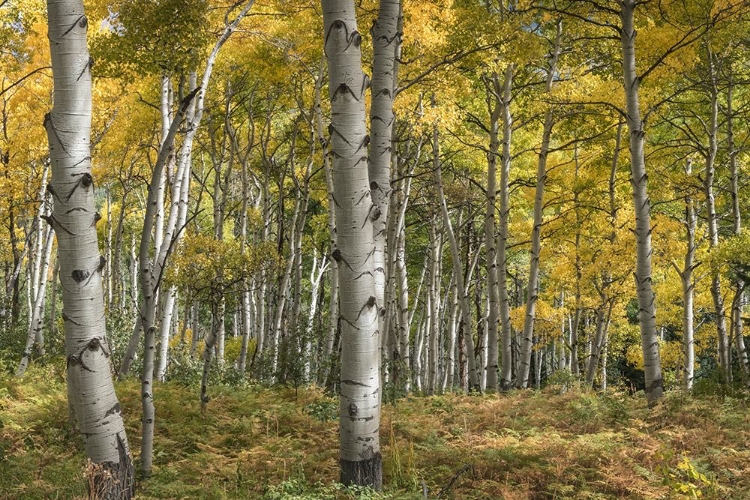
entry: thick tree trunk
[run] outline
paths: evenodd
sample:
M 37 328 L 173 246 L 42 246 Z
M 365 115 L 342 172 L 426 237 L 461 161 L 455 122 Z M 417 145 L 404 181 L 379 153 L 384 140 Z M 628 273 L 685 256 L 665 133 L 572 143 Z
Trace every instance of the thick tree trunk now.
M 655 296 L 652 287 L 651 259 L 653 250 L 651 240 L 651 209 L 648 195 L 644 148 L 645 136 L 639 102 L 639 86 L 640 80 L 636 72 L 636 64 L 634 10 L 638 2 L 634 0 L 621 0 L 621 18 L 622 22 L 621 37 L 623 60 L 624 86 L 627 108 L 627 123 L 630 136 L 631 176 L 636 223 L 635 233 L 637 257 L 635 279 L 638 299 L 641 340 L 644 362 L 646 393 L 649 404 L 653 406 L 663 395 L 663 385 L 660 356 L 656 328 Z
M 331 146 L 338 246 L 333 255 L 339 266 L 340 306 L 342 353 L 341 361 L 340 438 L 341 483 L 367 485 L 379 490 L 382 486 L 382 462 L 379 440 L 380 406 L 380 381 L 378 319 L 379 304 L 375 295 L 375 270 L 372 220 L 380 215 L 372 203 L 367 168 L 367 136 L 365 106 L 365 91 L 369 83 L 361 68 L 361 36 L 357 30 L 354 0 L 323 0 L 324 45 L 329 71 L 329 93 L 331 104 Z
M 48 220 L 57 233 L 61 280 L 63 292 L 63 317 L 65 327 L 68 391 L 88 457 L 92 463 L 88 468 L 93 497 L 107 499 L 128 499 L 133 497 L 134 489 L 133 467 L 120 409 L 110 374 L 110 349 L 106 338 L 101 274 L 104 259 L 99 253 L 95 223 L 99 219 L 95 207 L 94 180 L 91 174 L 90 131 L 91 125 L 91 86 L 90 61 L 86 38 L 88 23 L 81 0 L 48 0 L 49 37 L 54 81 L 54 106 L 45 119 L 52 169 L 52 181 L 48 188 L 55 198 L 53 214 Z

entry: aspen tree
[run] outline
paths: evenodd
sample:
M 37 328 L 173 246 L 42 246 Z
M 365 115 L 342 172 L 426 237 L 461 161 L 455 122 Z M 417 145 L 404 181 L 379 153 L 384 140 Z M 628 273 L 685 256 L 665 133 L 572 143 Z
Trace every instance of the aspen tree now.
M 713 249 L 719 245 L 718 215 L 716 205 L 714 187 L 716 171 L 715 165 L 718 152 L 719 112 L 718 91 L 714 55 L 711 49 L 707 46 L 707 54 L 710 116 L 707 124 L 708 144 L 705 150 L 704 194 L 706 199 L 708 234 L 709 246 Z M 720 274 L 717 272 L 712 276 L 711 291 L 716 319 L 718 345 L 719 363 L 725 382 L 729 382 L 731 377 L 730 354 L 731 347 L 727 333 L 726 320 L 726 313 L 722 291 Z
M 486 388 L 491 391 L 497 391 L 500 387 L 498 381 L 498 338 L 497 331 L 500 302 L 497 261 L 497 244 L 499 239 L 495 237 L 495 227 L 497 180 L 497 159 L 500 148 L 499 131 L 500 120 L 503 109 L 501 103 L 499 75 L 494 71 L 491 76 L 485 79 L 487 98 L 488 111 L 490 115 L 490 124 L 489 128 L 490 142 L 488 155 L 487 194 L 485 220 L 484 226 L 486 246 L 487 290 L 488 296 L 487 341 L 487 360 L 484 368 L 486 375 Z
M 624 89 L 627 109 L 627 124 L 630 137 L 631 177 L 636 223 L 636 267 L 635 278 L 639 310 L 639 320 L 644 363 L 646 393 L 649 404 L 655 404 L 663 395 L 663 385 L 659 347 L 657 339 L 656 324 L 655 297 L 652 286 L 652 277 L 651 206 L 648 193 L 644 146 L 645 135 L 639 100 L 639 87 L 641 79 L 636 70 L 636 32 L 634 24 L 634 12 L 638 2 L 634 0 L 619 0 L 621 25 L 619 30 L 623 60 Z
M 516 383 L 516 388 L 527 388 L 530 372 L 534 333 L 534 324 L 536 316 L 536 308 L 539 292 L 539 273 L 541 246 L 541 233 L 543 221 L 543 204 L 544 190 L 547 177 L 547 158 L 549 153 L 551 136 L 554 123 L 553 111 L 551 107 L 545 112 L 541 147 L 538 158 L 537 179 L 533 214 L 533 225 L 531 239 L 531 255 L 525 314 L 523 331 L 521 337 L 522 344 Z M 553 51 L 550 57 L 550 63 L 547 69 L 546 92 L 550 94 L 557 70 L 557 65 L 561 52 L 562 20 L 558 20 L 556 24 L 556 33 Z
M 54 106 L 44 121 L 49 141 L 52 176 L 48 189 L 54 198 L 54 213 L 47 219 L 57 234 L 63 302 L 68 388 L 68 393 L 84 443 L 87 456 L 92 464 L 89 468 L 93 498 L 128 499 L 133 497 L 134 488 L 133 466 L 120 408 L 110 374 L 110 348 L 105 334 L 104 305 L 101 280 L 105 261 L 99 253 L 95 223 L 100 218 L 95 208 L 94 181 L 91 172 L 90 136 L 92 111 L 91 64 L 86 39 L 88 24 L 82 0 L 47 0 L 48 20 L 54 84 Z
M 382 215 L 372 203 L 367 167 L 367 151 L 368 141 L 365 108 L 365 93 L 370 81 L 361 68 L 361 36 L 357 29 L 354 0 L 323 0 L 324 46 L 328 65 L 331 114 L 330 134 L 338 249 L 332 255 L 339 265 L 340 307 L 342 354 L 341 360 L 340 445 L 341 483 L 367 485 L 377 489 L 382 488 L 382 462 L 379 439 L 380 405 L 380 382 L 378 316 L 379 305 L 375 295 L 373 221 Z
M 673 262 L 673 265 L 679 276 L 681 281 L 683 297 L 683 335 L 682 344 L 684 363 L 683 383 L 686 390 L 691 390 L 693 386 L 695 357 L 694 334 L 694 303 L 695 287 L 693 273 L 698 265 L 695 261 L 696 245 L 696 232 L 698 216 L 694 201 L 689 191 L 684 198 L 685 207 L 684 208 L 685 218 L 682 222 L 686 231 L 686 249 L 683 268 L 678 268 Z M 684 171 L 689 177 L 692 173 L 692 161 L 689 158 Z
M 497 265 L 498 295 L 501 336 L 501 371 L 499 386 L 501 390 L 506 391 L 510 389 L 512 384 L 512 334 L 510 320 L 510 301 L 508 293 L 507 274 L 507 256 L 508 224 L 510 205 L 510 174 L 512 129 L 513 121 L 510 107 L 512 84 L 515 68 L 514 64 L 509 64 L 505 72 L 501 95 L 498 89 L 494 89 L 501 108 L 503 125 L 501 159 L 500 186 L 499 190 L 500 198 L 497 244 Z
M 373 42 L 372 101 L 370 113 L 370 151 L 368 163 L 368 171 L 372 200 L 379 216 L 373 219 L 373 236 L 375 251 L 373 256 L 375 269 L 375 295 L 379 309 L 378 318 L 383 347 L 390 336 L 388 332 L 384 331 L 386 277 L 390 274 L 387 264 L 390 260 L 387 245 L 394 245 L 394 241 L 386 242 L 391 192 L 391 175 L 392 135 L 394 122 L 393 103 L 395 91 L 395 57 L 401 38 L 399 26 L 400 0 L 380 0 L 377 20 L 373 21 L 372 32 Z M 392 353 L 386 352 L 385 361 L 391 357 Z
M 465 280 L 464 275 L 464 270 L 461 260 L 458 243 L 453 229 L 448 210 L 442 183 L 442 165 L 439 155 L 438 128 L 434 125 L 433 134 L 433 161 L 434 179 L 446 234 L 450 247 L 453 264 L 453 270 L 459 290 L 459 302 L 462 313 L 462 329 L 465 341 L 468 376 L 468 391 L 480 391 L 480 380 L 477 370 L 473 337 L 473 327 L 471 311 L 469 300 L 469 285 L 471 281 L 471 271 Z
M 731 61 L 729 64 L 726 97 L 726 112 L 725 116 L 727 131 L 726 139 L 731 179 L 731 198 L 733 221 L 733 235 L 740 236 L 742 229 L 742 218 L 740 208 L 739 183 L 739 168 L 737 157 L 739 150 L 735 145 L 733 100 L 734 96 L 734 81 Z M 750 381 L 750 362 L 743 334 L 742 306 L 745 284 L 739 279 L 736 284 L 736 292 L 732 304 L 732 310 L 731 314 L 735 343 L 742 372 L 746 384 Z

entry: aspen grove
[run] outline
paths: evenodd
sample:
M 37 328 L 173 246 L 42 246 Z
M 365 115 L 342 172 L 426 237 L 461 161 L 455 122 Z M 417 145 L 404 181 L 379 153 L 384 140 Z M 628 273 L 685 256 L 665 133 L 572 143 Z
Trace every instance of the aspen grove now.
M 0 498 L 275 498 L 744 498 L 749 492 L 750 355 L 746 343 L 750 277 L 750 236 L 743 226 L 750 202 L 750 4 L 742 0 L 236 0 L 0 0 L 0 275 Z M 50 470 L 35 462 L 45 448 L 65 451 L 69 485 L 45 486 Z M 593 463 L 584 461 L 587 437 L 606 433 Z M 568 477 L 552 464 L 563 456 L 580 467 Z M 646 447 L 620 461 L 616 446 Z M 36 490 L 25 466 L 41 470 Z M 46 411 L 58 423 L 41 425 Z

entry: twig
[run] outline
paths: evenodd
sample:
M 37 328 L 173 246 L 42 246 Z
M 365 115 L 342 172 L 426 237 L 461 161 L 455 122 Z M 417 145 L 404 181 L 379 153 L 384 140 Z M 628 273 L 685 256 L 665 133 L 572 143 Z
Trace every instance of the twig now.
M 442 497 L 446 493 L 447 493 L 456 481 L 460 476 L 460 475 L 469 470 L 473 470 L 472 464 L 465 464 L 452 478 L 448 484 L 439 492 L 436 498 L 438 499 Z

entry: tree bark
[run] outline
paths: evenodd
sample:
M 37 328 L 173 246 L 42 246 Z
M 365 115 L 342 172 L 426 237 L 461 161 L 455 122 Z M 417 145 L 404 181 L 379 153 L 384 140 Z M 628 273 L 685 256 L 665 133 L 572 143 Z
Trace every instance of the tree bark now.
M 54 84 L 54 105 L 44 122 L 49 140 L 52 181 L 48 188 L 55 198 L 53 214 L 48 220 L 57 233 L 63 300 L 63 312 L 67 366 L 68 391 L 88 457 L 92 463 L 88 469 L 92 489 L 89 496 L 106 499 L 131 499 L 134 493 L 133 467 L 120 409 L 110 374 L 110 348 L 106 338 L 101 273 L 104 266 L 103 258 L 99 253 L 95 223 L 99 219 L 95 207 L 94 179 L 91 174 L 90 134 L 92 110 L 90 60 L 86 39 L 88 23 L 81 0 L 48 0 L 48 20 Z
M 704 192 L 706 200 L 709 247 L 713 249 L 719 245 L 718 222 L 714 192 L 715 164 L 718 151 L 718 92 L 714 64 L 714 54 L 708 49 L 708 54 L 710 94 L 710 119 L 707 130 L 709 143 L 706 151 L 705 164 Z M 712 276 L 711 291 L 716 319 L 719 361 L 724 381 L 729 382 L 731 378 L 730 344 L 727 333 L 724 300 L 721 288 L 721 278 L 718 272 Z
M 539 275 L 541 244 L 541 233 L 543 222 L 543 200 L 547 174 L 547 161 L 552 131 L 554 124 L 552 108 L 550 106 L 545 113 L 541 147 L 538 159 L 537 178 L 533 215 L 533 226 L 531 238 L 530 266 L 521 350 L 516 385 L 519 389 L 527 388 L 531 361 L 531 355 L 534 342 L 534 327 L 539 290 Z M 557 65 L 561 49 L 562 21 L 558 20 L 556 24 L 556 35 L 550 65 L 547 71 L 546 93 L 550 93 L 557 70 Z
M 442 185 L 442 165 L 439 155 L 438 131 L 436 125 L 433 132 L 433 164 L 435 185 L 438 192 L 438 202 L 440 203 L 446 235 L 450 246 L 453 265 L 453 270 L 460 293 L 459 301 L 462 313 L 463 332 L 467 355 L 468 381 L 468 391 L 480 391 L 480 384 L 476 364 L 475 349 L 472 330 L 473 326 L 469 298 L 469 289 L 466 282 L 471 280 L 465 280 L 463 267 L 457 241 L 452 226 Z
M 656 328 L 655 296 L 652 287 L 651 259 L 653 250 L 651 240 L 651 209 L 648 194 L 644 148 L 645 136 L 639 101 L 639 89 L 640 79 L 636 72 L 636 59 L 634 15 L 637 0 L 624 0 L 620 1 L 622 27 L 620 31 L 623 60 L 624 88 L 627 108 L 627 123 L 630 136 L 631 176 L 636 222 L 636 268 L 635 279 L 638 299 L 641 342 L 643 352 L 646 392 L 649 405 L 655 404 L 663 395 L 663 384 L 659 349 Z
M 354 0 L 323 0 L 324 45 L 329 71 L 329 96 L 331 103 L 331 153 L 333 157 L 333 176 L 338 247 L 333 255 L 339 266 L 341 334 L 340 462 L 342 483 L 370 486 L 378 490 L 382 488 L 382 462 L 379 439 L 380 407 L 380 381 L 378 319 L 379 304 L 375 295 L 375 264 L 372 256 L 375 251 L 372 220 L 380 215 L 372 203 L 367 168 L 367 136 L 365 106 L 365 91 L 369 83 L 361 68 L 361 36 L 357 30 Z
M 41 262 L 40 271 L 40 278 L 33 304 L 32 319 L 29 326 L 25 348 L 20 362 L 15 375 L 19 377 L 23 376 L 29 363 L 34 345 L 42 342 L 41 349 L 43 353 L 43 337 L 42 332 L 43 328 L 44 310 L 47 280 L 54 238 L 54 230 L 50 226 L 45 233 L 44 246 Z
M 368 173 L 372 200 L 376 216 L 372 217 L 373 238 L 375 251 L 373 255 L 375 279 L 375 297 L 379 308 L 378 327 L 381 337 L 387 340 L 388 332 L 384 331 L 386 279 L 390 272 L 387 265 L 390 260 L 387 246 L 396 242 L 386 242 L 391 192 L 391 167 L 392 137 L 394 118 L 393 107 L 394 89 L 396 84 L 394 74 L 396 53 L 401 41 L 399 26 L 400 0 L 380 0 L 378 15 L 372 26 L 373 46 L 372 92 L 372 102 L 370 110 L 370 151 L 368 165 Z M 384 361 L 388 360 L 392 353 L 385 352 Z
M 510 64 L 506 69 L 503 85 L 503 91 L 501 100 L 503 125 L 500 184 L 500 205 L 497 250 L 497 261 L 498 295 L 502 350 L 501 359 L 502 371 L 500 379 L 500 389 L 504 391 L 510 390 L 512 383 L 513 368 L 512 357 L 512 332 L 510 320 L 510 302 L 507 283 L 507 258 L 508 224 L 510 205 L 510 176 L 512 125 L 512 116 L 510 106 L 514 65 Z
M 499 138 L 499 122 L 503 110 L 501 92 L 498 74 L 494 71 L 491 77 L 486 79 L 488 111 L 490 116 L 489 136 L 490 142 L 488 157 L 487 188 L 485 222 L 484 226 L 486 246 L 487 287 L 488 301 L 487 336 L 487 360 L 485 366 L 486 388 L 490 391 L 497 391 L 501 388 L 498 379 L 498 333 L 497 329 L 500 303 L 500 296 L 497 263 L 497 244 L 500 239 L 495 237 L 495 217 L 497 210 L 495 205 L 497 188 L 497 160 L 500 147 Z M 501 270 L 504 271 L 504 265 Z

